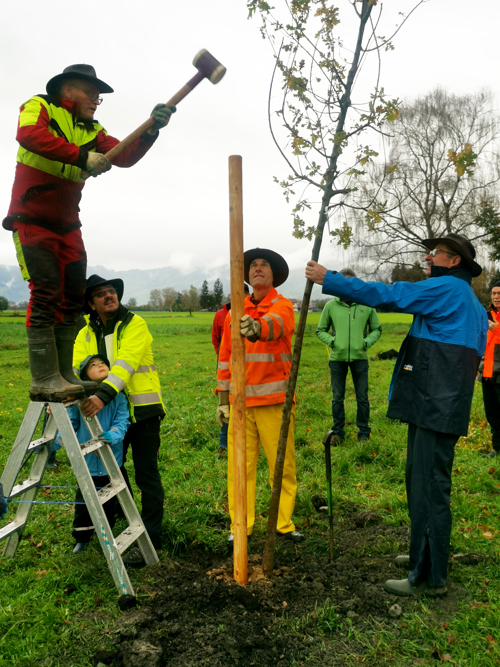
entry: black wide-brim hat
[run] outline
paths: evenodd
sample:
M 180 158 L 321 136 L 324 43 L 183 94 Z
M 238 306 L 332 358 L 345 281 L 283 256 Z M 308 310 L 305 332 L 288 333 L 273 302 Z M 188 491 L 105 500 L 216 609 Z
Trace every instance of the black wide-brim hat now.
M 94 274 L 87 279 L 83 310 L 87 314 L 93 312 L 88 303 L 92 296 L 92 293 L 95 288 L 106 285 L 110 285 L 114 287 L 117 293 L 118 301 L 121 302 L 123 296 L 124 288 L 123 280 L 119 279 L 105 279 L 96 274 Z
M 115 91 L 110 86 L 103 81 L 97 78 L 95 69 L 91 65 L 83 64 L 75 64 L 65 68 L 62 73 L 55 76 L 48 81 L 46 85 L 46 92 L 51 95 L 56 95 L 63 79 L 80 79 L 88 81 L 97 87 L 100 94 L 108 93 L 112 93 Z
M 287 263 L 283 257 L 277 253 L 269 249 L 259 248 L 255 248 L 246 251 L 244 254 L 244 278 L 245 282 L 250 284 L 249 277 L 249 268 L 253 260 L 258 259 L 264 259 L 270 264 L 273 274 L 273 285 L 275 288 L 283 284 L 289 276 L 289 268 Z
M 432 250 L 439 244 L 444 244 L 448 246 L 458 254 L 462 259 L 461 265 L 468 269 L 473 277 L 479 276 L 482 272 L 482 267 L 474 261 L 476 254 L 475 250 L 471 242 L 465 237 L 455 233 L 450 233 L 443 237 L 431 239 L 426 239 L 422 241 L 423 245 L 430 250 Z

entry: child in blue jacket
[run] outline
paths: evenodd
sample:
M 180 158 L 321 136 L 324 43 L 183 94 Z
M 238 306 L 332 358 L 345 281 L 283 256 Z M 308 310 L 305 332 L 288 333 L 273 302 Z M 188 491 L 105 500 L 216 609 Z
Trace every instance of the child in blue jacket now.
M 108 442 L 116 459 L 123 472 L 123 440 L 130 424 L 128 401 L 121 391 L 116 397 L 99 412 L 99 421 L 103 430 L 101 437 Z M 94 527 L 80 490 L 78 488 L 75 499 L 75 512 L 72 535 L 76 542 L 72 553 L 77 554 L 84 550 L 94 533 Z M 98 355 L 86 357 L 80 366 L 80 379 L 101 382 L 108 376 L 109 369 L 108 360 Z M 96 488 L 104 487 L 110 482 L 100 458 L 95 453 L 90 453 L 85 458 Z M 73 405 L 68 408 L 68 414 L 80 444 L 86 442 L 91 439 L 85 420 L 80 413 L 77 405 Z M 113 497 L 103 505 L 110 527 L 113 528 L 118 501 Z

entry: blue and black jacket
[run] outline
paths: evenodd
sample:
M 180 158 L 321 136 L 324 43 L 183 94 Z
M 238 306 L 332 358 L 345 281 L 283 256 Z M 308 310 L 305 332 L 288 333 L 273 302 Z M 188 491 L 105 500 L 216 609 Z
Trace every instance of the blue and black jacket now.
M 471 274 L 464 268 L 447 269 L 432 266 L 430 279 L 416 283 L 400 282 L 389 285 L 379 282 L 365 282 L 356 278 L 345 278 L 341 273 L 327 272 L 323 285 L 323 292 L 389 312 L 401 312 L 414 314 L 414 321 L 398 355 L 390 387 L 388 417 L 440 432 L 461 435 L 467 435 L 475 379 L 480 359 L 484 351 L 488 327 L 486 311 L 479 302 L 470 286 Z

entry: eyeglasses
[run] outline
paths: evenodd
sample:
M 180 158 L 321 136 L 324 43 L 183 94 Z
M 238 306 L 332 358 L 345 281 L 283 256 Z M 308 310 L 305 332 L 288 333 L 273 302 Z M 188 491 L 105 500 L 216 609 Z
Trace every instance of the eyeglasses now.
M 100 290 L 96 292 L 92 295 L 93 298 L 97 297 L 98 298 L 102 298 L 108 294 L 112 295 L 116 295 L 116 290 L 112 287 L 109 288 Z
M 78 86 L 72 86 L 82 91 L 88 98 L 91 102 L 93 102 L 97 105 L 98 105 L 102 104 L 103 100 L 103 98 L 99 96 L 99 93 L 89 92 L 89 90 Z
M 437 257 L 436 256 L 438 253 L 442 253 L 446 254 L 450 256 L 457 256 L 457 254 L 451 252 L 436 248 L 435 248 L 428 253 L 433 257 Z

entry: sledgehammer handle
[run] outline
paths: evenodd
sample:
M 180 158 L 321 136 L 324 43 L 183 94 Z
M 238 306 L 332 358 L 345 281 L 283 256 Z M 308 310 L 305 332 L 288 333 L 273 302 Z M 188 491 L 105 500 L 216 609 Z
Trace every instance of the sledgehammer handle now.
M 123 140 L 104 155 L 111 162 L 124 150 L 153 126 L 156 121 L 151 117 L 141 125 Z M 178 91 L 166 104 L 166 106 L 176 105 L 190 93 L 205 77 L 203 73 L 198 71 L 195 76 Z M 82 178 L 85 180 L 91 175 L 82 171 Z

